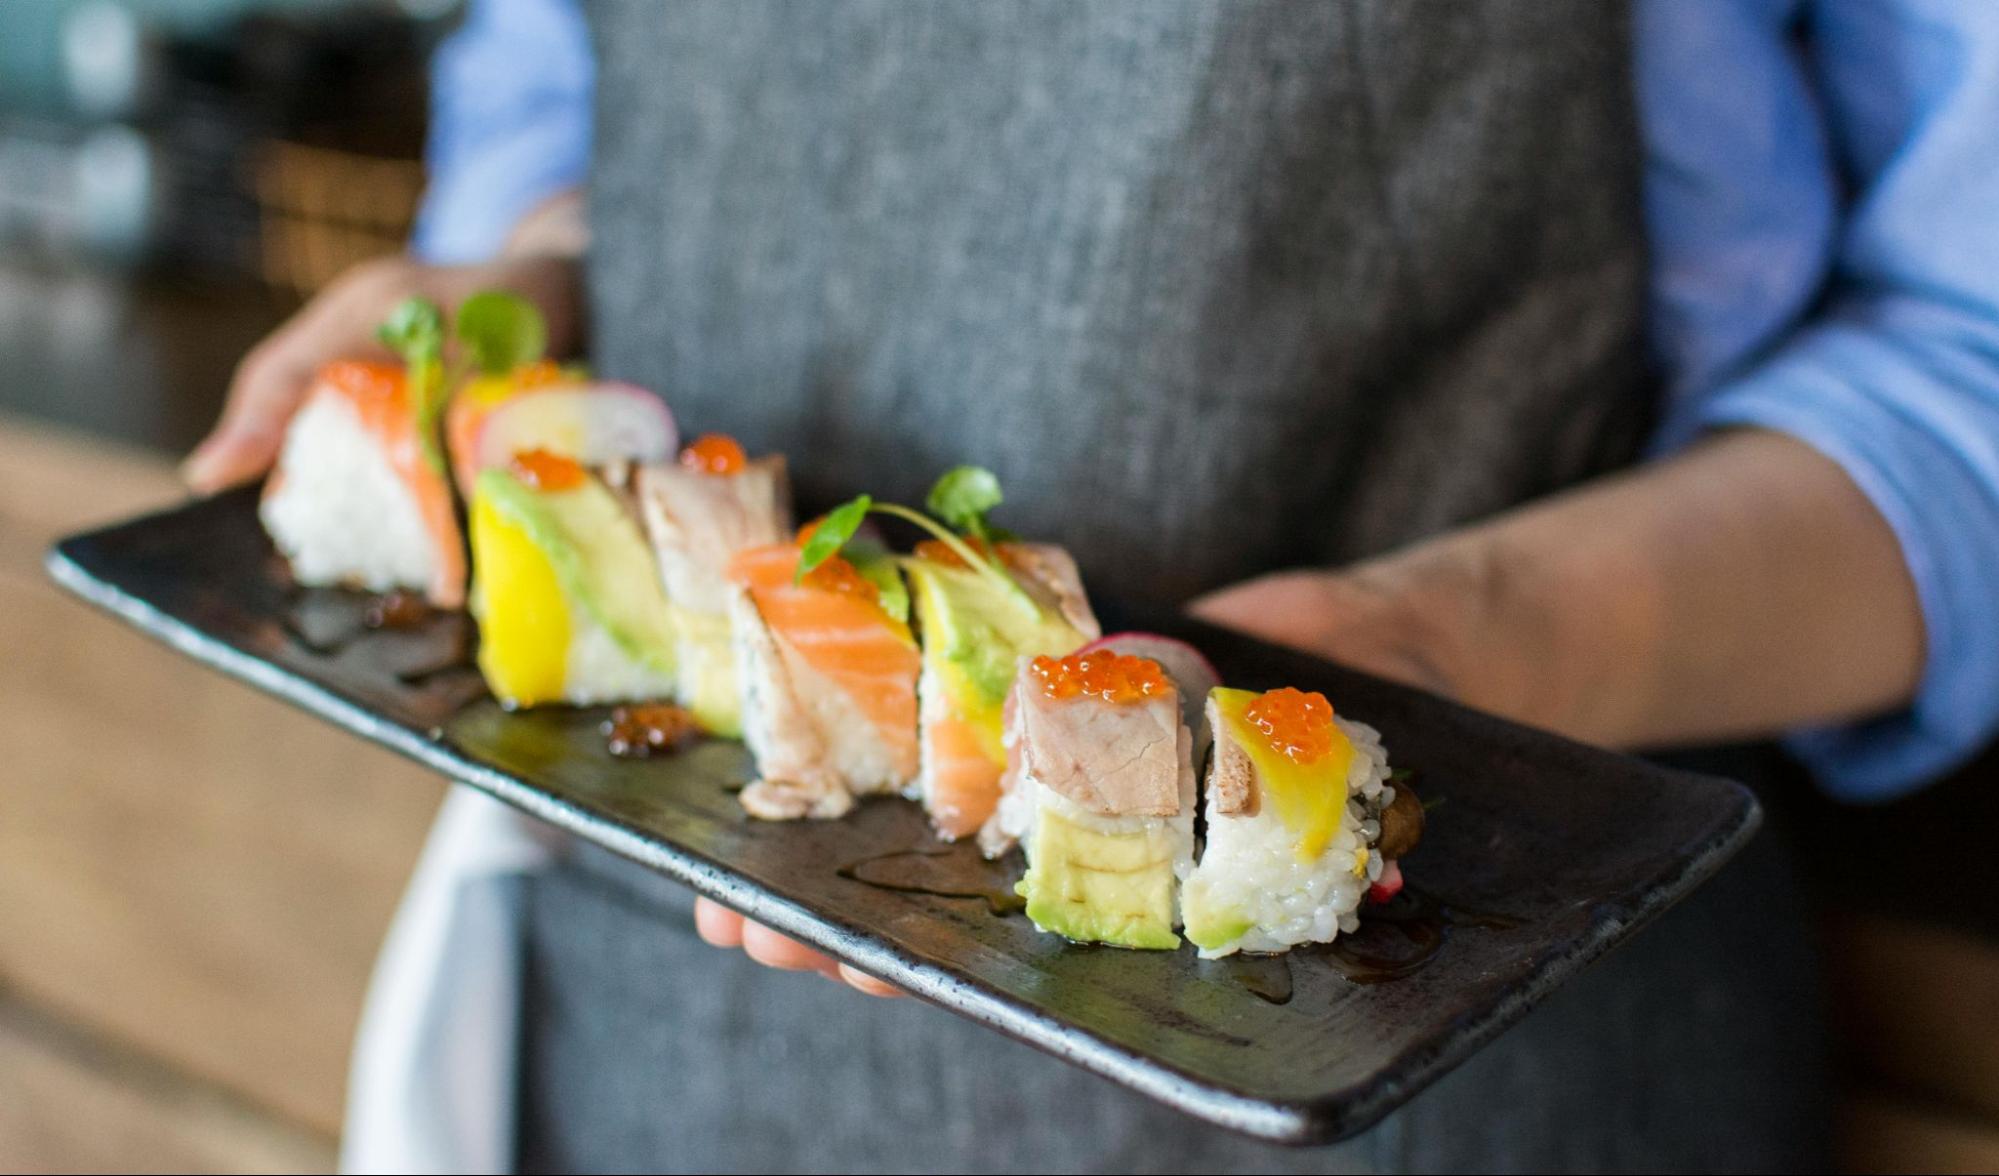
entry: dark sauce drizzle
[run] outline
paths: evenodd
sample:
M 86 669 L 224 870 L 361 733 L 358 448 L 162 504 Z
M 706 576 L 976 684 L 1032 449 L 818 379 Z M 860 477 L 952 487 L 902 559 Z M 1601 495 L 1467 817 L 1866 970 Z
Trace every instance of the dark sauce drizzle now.
M 838 868 L 838 876 L 888 891 L 951 898 L 982 899 L 992 914 L 1002 916 L 1025 910 L 1025 900 L 1013 889 L 1017 879 L 1011 867 L 983 858 L 969 844 L 947 848 L 898 851 L 863 859 Z
M 1301 946 L 1283 954 L 1240 954 L 1225 959 L 1230 978 L 1267 1003 L 1286 1005 L 1292 998 L 1294 961 L 1320 960 L 1352 984 L 1371 985 L 1409 977 L 1433 960 L 1456 928 L 1510 930 L 1522 924 L 1516 917 L 1458 906 L 1414 888 L 1406 888 L 1386 903 L 1364 906 L 1359 930 L 1341 935 L 1331 944 Z

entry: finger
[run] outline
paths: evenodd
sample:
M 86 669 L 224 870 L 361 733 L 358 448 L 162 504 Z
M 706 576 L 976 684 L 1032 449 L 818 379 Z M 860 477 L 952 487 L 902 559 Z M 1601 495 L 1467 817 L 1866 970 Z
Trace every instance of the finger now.
M 235 371 L 220 422 L 182 464 L 181 476 L 196 492 L 210 492 L 261 475 L 275 462 L 289 424 L 322 364 L 339 357 L 384 358 L 387 354 L 374 338 L 375 326 L 393 303 L 410 289 L 418 271 L 400 259 L 380 259 L 357 266 L 345 273 L 262 344 L 252 350 Z
M 1259 578 L 1196 598 L 1187 608 L 1191 614 L 1215 624 L 1257 635 L 1293 631 L 1321 605 L 1314 585 L 1295 575 L 1281 574 Z
M 719 948 L 740 948 L 743 944 L 744 919 L 739 914 L 706 898 L 697 899 L 694 915 L 697 933 L 704 942 Z
M 843 963 L 838 965 L 838 977 L 855 989 L 871 996 L 887 998 L 901 997 L 905 994 L 898 988 L 849 965 Z
M 793 971 L 816 971 L 829 975 L 837 975 L 837 968 L 832 960 L 796 941 L 760 924 L 745 920 L 742 930 L 742 947 L 751 959 L 770 967 Z
M 282 440 L 284 427 L 304 394 L 310 372 L 290 356 L 296 345 L 282 332 L 244 358 L 232 380 L 225 411 L 214 431 L 202 442 L 182 465 L 182 476 L 196 491 L 209 492 L 259 474 L 274 460 Z

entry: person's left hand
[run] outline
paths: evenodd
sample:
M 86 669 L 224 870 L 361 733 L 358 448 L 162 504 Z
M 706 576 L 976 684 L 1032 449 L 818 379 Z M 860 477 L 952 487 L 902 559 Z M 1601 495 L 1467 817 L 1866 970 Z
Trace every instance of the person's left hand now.
M 746 920 L 736 912 L 706 898 L 698 898 L 695 910 L 696 929 L 701 938 L 712 946 L 743 949 L 751 959 L 766 966 L 789 971 L 815 971 L 828 978 L 843 981 L 860 992 L 879 997 L 894 997 L 903 995 L 899 989 L 863 972 L 836 961 L 760 924 Z

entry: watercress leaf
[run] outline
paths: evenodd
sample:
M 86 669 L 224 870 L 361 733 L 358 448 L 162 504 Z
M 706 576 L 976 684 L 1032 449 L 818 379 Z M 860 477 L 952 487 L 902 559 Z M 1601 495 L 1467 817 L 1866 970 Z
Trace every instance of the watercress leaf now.
M 898 563 L 884 545 L 863 535 L 852 541 L 846 549 L 846 556 L 854 565 L 859 575 L 874 585 L 878 591 L 878 602 L 885 613 L 899 621 L 908 622 L 910 610 L 909 592 Z
M 800 582 L 805 575 L 834 555 L 853 537 L 873 504 L 870 495 L 863 494 L 829 512 L 821 519 L 802 548 L 793 582 Z
M 414 369 L 437 358 L 441 353 L 444 330 L 443 314 L 436 303 L 422 297 L 410 297 L 397 304 L 378 330 L 377 335 L 382 343 L 397 354 L 408 366 Z
M 547 338 L 545 321 L 539 309 L 526 299 L 502 290 L 485 290 L 471 295 L 460 306 L 457 313 L 456 336 L 478 368 L 487 375 L 504 375 L 519 366 L 539 360 L 545 351 Z
M 925 504 L 928 511 L 956 529 L 987 539 L 990 529 L 984 516 L 1003 501 L 1003 496 L 997 477 L 989 470 L 977 466 L 961 465 L 946 471 L 931 488 Z

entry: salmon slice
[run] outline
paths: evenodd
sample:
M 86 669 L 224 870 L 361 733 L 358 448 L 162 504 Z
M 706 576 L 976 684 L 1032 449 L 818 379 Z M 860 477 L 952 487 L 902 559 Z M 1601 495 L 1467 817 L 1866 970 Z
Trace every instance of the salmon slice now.
M 923 728 L 923 761 L 927 770 L 928 802 L 931 818 L 940 836 L 953 841 L 978 831 L 999 802 L 1004 764 L 993 759 L 980 732 L 972 723 L 954 715 L 931 719 Z
M 916 684 L 920 668 L 920 654 L 909 625 L 886 614 L 870 596 L 792 582 L 799 554 L 797 545 L 786 543 L 752 548 L 738 553 L 729 564 L 729 578 L 747 591 L 763 623 L 784 648 L 813 672 L 813 677 L 844 694 L 870 726 L 902 782 L 914 778 L 918 765 Z
M 314 395 L 337 395 L 347 401 L 367 431 L 376 437 L 393 470 L 412 495 L 436 554 L 435 571 L 426 593 L 431 602 L 442 608 L 458 608 L 464 604 L 467 575 L 466 554 L 450 484 L 444 472 L 433 466 L 422 443 L 421 428 L 409 396 L 404 371 L 394 364 L 341 360 L 323 368 Z

